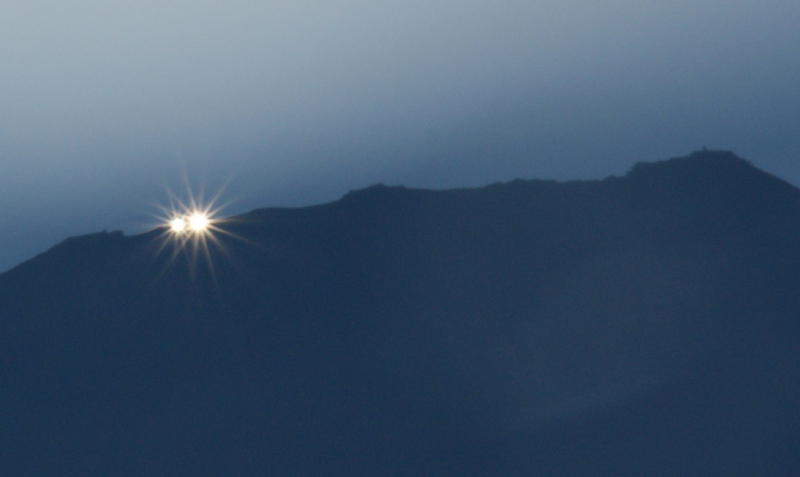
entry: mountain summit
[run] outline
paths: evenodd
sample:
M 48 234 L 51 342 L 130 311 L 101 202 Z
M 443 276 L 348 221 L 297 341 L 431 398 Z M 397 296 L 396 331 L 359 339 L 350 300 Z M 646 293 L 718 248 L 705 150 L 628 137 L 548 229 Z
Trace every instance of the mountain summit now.
M 0 276 L 0 467 L 9 475 L 505 475 L 797 475 L 800 470 L 800 325 L 800 191 L 728 152 L 703 150 L 687 157 L 637 165 L 624 177 L 568 182 L 520 180 L 473 189 L 434 191 L 380 185 L 349 193 L 334 203 L 295 209 L 261 209 L 222 221 L 205 249 L 160 229 L 128 238 L 118 231 L 71 238 Z

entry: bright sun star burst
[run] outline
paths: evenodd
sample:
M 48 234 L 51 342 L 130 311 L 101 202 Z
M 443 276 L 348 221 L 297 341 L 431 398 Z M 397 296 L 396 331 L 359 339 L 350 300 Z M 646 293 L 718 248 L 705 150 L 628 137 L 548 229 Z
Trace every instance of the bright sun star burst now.
M 184 231 L 186 227 L 186 221 L 182 218 L 173 218 L 169 223 L 170 229 L 172 232 L 179 233 Z
M 167 225 L 171 233 L 181 235 L 187 234 L 196 235 L 202 235 L 209 232 L 212 225 L 212 220 L 208 212 L 200 210 L 186 211 L 182 214 L 174 213 L 172 218 L 167 221 Z
M 200 273 L 200 263 L 204 261 L 212 282 L 216 285 L 215 259 L 227 256 L 224 237 L 230 239 L 241 239 L 235 234 L 227 230 L 232 220 L 218 216 L 223 207 L 215 205 L 221 191 L 210 200 L 206 201 L 202 199 L 202 194 L 196 196 L 187 185 L 189 199 L 186 203 L 170 194 L 170 206 L 157 206 L 162 212 L 158 218 L 160 223 L 158 227 L 161 231 L 157 254 L 167 251 L 170 255 L 165 265 L 165 269 L 180 260 L 185 259 L 190 275 L 194 278 L 196 273 Z
M 196 232 L 203 232 L 207 230 L 209 226 L 210 221 L 208 215 L 202 212 L 193 212 L 188 218 L 188 222 L 190 229 Z

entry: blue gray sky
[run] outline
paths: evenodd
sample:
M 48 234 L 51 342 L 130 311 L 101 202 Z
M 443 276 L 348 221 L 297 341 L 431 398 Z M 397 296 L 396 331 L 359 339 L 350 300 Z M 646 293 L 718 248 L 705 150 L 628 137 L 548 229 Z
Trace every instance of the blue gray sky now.
M 800 2 L 772 0 L 542 0 L 309 1 L 68 1 L 11 0 L 0 6 L 0 272 L 41 252 L 66 237 L 108 229 L 139 233 L 157 224 L 158 205 L 168 203 L 169 191 L 185 201 L 188 187 L 209 197 L 220 191 L 227 215 L 265 206 L 298 206 L 335 200 L 348 191 L 379 182 L 431 188 L 474 186 L 517 178 L 589 179 L 624 173 L 634 162 L 681 156 L 699 148 L 728 149 L 796 185 L 800 175 Z

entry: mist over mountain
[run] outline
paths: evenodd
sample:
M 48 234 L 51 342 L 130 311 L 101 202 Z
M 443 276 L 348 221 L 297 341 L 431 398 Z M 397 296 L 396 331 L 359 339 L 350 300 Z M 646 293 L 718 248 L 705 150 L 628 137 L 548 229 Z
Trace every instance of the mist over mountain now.
M 623 177 L 567 182 L 520 180 L 478 188 L 437 191 L 378 185 L 349 193 L 338 201 L 313 207 L 260 209 L 221 221 L 206 251 L 176 239 L 163 228 L 130 237 L 114 231 L 71 238 L 0 276 L 0 467 L 10 475 L 520 475 L 796 475 L 800 470 L 800 273 L 800 190 L 726 151 L 700 151 L 687 157 L 637 165 Z

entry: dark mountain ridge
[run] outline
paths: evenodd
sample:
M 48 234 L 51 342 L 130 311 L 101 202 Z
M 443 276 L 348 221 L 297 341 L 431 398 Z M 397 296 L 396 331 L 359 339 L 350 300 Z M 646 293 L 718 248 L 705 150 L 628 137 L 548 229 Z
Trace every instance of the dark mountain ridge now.
M 685 158 L 636 165 L 625 177 L 567 182 L 517 180 L 476 189 L 433 191 L 379 185 L 348 193 L 338 202 L 296 209 L 261 209 L 221 222 L 207 253 L 171 239 L 164 228 L 128 238 L 116 231 L 72 238 L 0 276 L 0 464 L 14 475 L 70 474 L 323 475 L 795 475 L 800 468 L 800 379 L 797 359 L 800 309 L 800 191 L 726 151 L 702 151 Z

